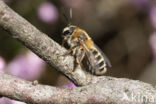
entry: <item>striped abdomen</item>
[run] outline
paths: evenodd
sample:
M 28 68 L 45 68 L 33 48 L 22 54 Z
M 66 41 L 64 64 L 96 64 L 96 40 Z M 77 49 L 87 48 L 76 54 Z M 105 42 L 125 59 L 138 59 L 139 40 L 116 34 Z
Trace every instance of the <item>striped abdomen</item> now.
M 95 75 L 103 75 L 107 70 L 106 65 L 106 61 L 105 63 L 104 57 L 101 52 L 102 51 L 100 51 L 96 49 L 92 50 L 90 52 L 86 52 L 87 56 L 86 54 L 87 57 L 85 59 L 87 58 L 87 60 L 83 60 L 86 62 L 82 62 L 89 67 L 87 67 L 87 68 L 89 72 L 90 72 Z

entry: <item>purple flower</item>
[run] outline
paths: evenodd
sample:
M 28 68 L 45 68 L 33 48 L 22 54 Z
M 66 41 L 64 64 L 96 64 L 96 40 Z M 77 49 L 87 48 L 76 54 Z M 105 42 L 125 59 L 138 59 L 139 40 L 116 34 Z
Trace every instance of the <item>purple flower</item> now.
M 8 99 L 10 98 L 3 97 L 1 98 L 0 99 L 0 104 L 12 104 L 12 100 Z
M 69 87 L 72 88 L 72 87 L 76 87 L 77 86 L 73 83 L 71 82 L 66 84 L 65 84 L 60 87 L 65 88 Z
M 40 19 L 44 22 L 49 23 L 54 23 L 58 18 L 58 11 L 56 7 L 52 4 L 50 2 L 47 2 L 43 3 L 39 6 L 38 11 L 38 15 Z
M 74 83 L 70 82 L 68 85 L 70 86 L 68 87 L 76 87 Z
M 154 28 L 156 29 L 156 6 L 152 8 L 150 12 L 150 18 Z
M 12 100 L 12 103 L 10 104 L 26 104 L 26 103 L 18 101 Z
M 39 78 L 41 73 L 42 73 L 45 67 L 45 63 L 37 56 L 33 53 L 29 51 L 26 54 L 17 56 L 13 61 L 8 64 L 8 68 L 7 68 L 9 73 L 12 75 L 28 80 L 35 80 Z
M 9 73 L 18 77 L 19 77 L 29 80 L 33 80 L 38 79 L 38 78 L 43 71 L 45 67 L 45 63 L 37 56 L 33 53 L 29 51 L 27 51 L 26 54 L 23 54 L 18 56 L 13 60 L 9 63 L 7 68 L 8 72 Z M 26 103 L 13 100 L 12 100 L 8 98 L 3 97 L 1 98 L 0 99 L 0 104 L 26 104 Z M 5 72 L 3 71 L 5 66 L 6 66 L 5 63 L 4 59 L 1 56 L 0 59 L 0 72 Z
M 0 72 L 4 72 L 6 65 L 6 64 L 5 60 L 1 57 L 0 58 Z
M 26 103 L 13 100 L 10 99 L 5 97 L 1 97 L 3 98 L 0 98 L 0 104 L 26 104 Z

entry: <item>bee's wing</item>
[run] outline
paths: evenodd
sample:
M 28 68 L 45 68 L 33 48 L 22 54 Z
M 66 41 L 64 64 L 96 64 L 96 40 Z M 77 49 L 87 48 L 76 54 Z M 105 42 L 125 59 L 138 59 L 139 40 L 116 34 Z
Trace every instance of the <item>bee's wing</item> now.
M 102 51 L 96 44 L 93 45 L 97 48 L 104 58 L 104 59 L 110 68 L 111 67 L 112 67 L 111 63 L 108 58 Z
M 81 45 L 82 44 L 86 51 L 85 50 L 86 57 L 87 55 L 87 59 L 89 63 L 89 65 L 92 67 L 88 69 L 90 70 L 90 71 L 95 74 L 96 73 L 98 72 L 94 72 L 96 71 L 92 69 L 99 69 L 99 65 L 97 64 L 96 63 L 97 60 L 95 59 L 95 55 L 93 51 L 94 51 L 96 50 L 89 49 L 83 40 L 80 40 Z M 110 68 L 111 66 L 110 62 L 106 56 L 97 45 L 94 44 L 94 46 L 98 52 L 100 52 L 103 57 L 105 61 L 108 65 Z
M 86 60 L 88 60 L 88 64 L 89 66 L 88 71 L 89 69 L 91 73 L 94 74 L 95 74 L 95 69 L 98 69 L 99 68 L 95 61 L 96 61 L 95 58 L 95 57 L 91 50 L 89 49 L 87 48 L 89 47 L 85 47 L 86 49 L 86 53 L 85 51 L 86 56 Z
M 88 62 L 89 61 L 89 63 L 91 65 L 92 68 L 91 69 L 97 69 L 98 67 L 95 63 L 94 61 L 95 61 L 95 57 L 94 57 L 94 54 L 92 53 L 92 50 L 89 49 L 83 40 L 80 40 L 80 42 L 83 45 L 86 51 L 85 51 L 85 54 L 86 54 Z M 94 72 L 91 72 L 94 73 Z M 91 71 L 91 70 L 90 70 Z M 93 70 L 92 71 L 93 71 Z

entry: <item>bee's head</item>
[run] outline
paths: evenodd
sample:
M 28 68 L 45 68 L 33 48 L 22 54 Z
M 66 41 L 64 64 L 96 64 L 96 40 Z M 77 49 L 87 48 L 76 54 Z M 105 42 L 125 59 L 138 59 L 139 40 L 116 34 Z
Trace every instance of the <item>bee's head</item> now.
M 64 28 L 63 31 L 63 36 L 72 35 L 72 34 L 74 31 L 76 27 L 77 26 L 70 25 L 69 26 Z

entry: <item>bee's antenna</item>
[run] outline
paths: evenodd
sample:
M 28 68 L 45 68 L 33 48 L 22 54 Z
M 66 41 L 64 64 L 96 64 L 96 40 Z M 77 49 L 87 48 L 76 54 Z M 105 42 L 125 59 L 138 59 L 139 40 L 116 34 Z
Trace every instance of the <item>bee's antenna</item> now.
M 70 25 L 72 24 L 72 8 L 70 8 L 69 11 L 69 15 L 68 17 L 64 11 L 63 14 L 63 15 L 65 19 L 69 26 Z M 65 10 L 65 9 L 64 8 L 64 10 Z
M 69 15 L 70 15 L 69 24 L 70 25 L 71 25 L 72 19 L 72 8 L 70 8 Z
M 70 8 L 70 19 L 72 19 L 72 8 Z

